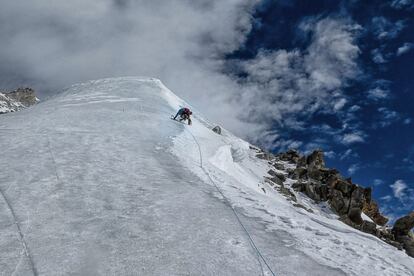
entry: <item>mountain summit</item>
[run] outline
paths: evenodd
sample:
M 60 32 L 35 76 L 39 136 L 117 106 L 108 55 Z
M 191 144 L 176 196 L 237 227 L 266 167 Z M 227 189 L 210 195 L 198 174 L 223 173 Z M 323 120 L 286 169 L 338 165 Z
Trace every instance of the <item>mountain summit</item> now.
M 405 253 L 375 237 L 344 224 L 325 202 L 317 203 L 299 191 L 276 189 L 268 183 L 269 171 L 276 166 L 264 158 L 257 157 L 259 149 L 206 120 L 194 109 L 193 125 L 189 126 L 170 119 L 177 109 L 189 105 L 175 95 L 157 79 L 128 77 L 98 80 L 74 85 L 56 96 L 21 112 L 6 114 L 0 118 L 0 192 L 0 271 L 5 275 L 268 275 L 414 275 L 414 261 Z M 279 159 L 280 170 L 275 172 L 285 181 L 290 181 L 287 171 L 297 168 L 293 163 Z M 290 192 L 294 195 L 295 201 L 290 200 Z

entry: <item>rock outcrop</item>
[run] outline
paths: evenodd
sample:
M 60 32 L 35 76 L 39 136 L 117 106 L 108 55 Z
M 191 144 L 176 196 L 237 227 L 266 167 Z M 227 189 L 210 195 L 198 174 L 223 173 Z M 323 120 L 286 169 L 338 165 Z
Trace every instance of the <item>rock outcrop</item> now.
M 335 169 L 326 168 L 322 150 L 317 150 L 307 156 L 301 156 L 296 150 L 290 150 L 286 152 L 275 155 L 264 151 L 255 149 L 257 153 L 257 157 L 267 160 L 274 168 L 267 173 L 270 175 L 265 181 L 288 198 L 296 206 L 298 205 L 295 194 L 283 183 L 288 177 L 292 183 L 289 188 L 306 195 L 317 203 L 322 202 L 327 202 L 335 213 L 337 213 L 341 221 L 359 230 L 376 236 L 388 243 L 400 249 L 405 249 L 408 255 L 414 256 L 414 239 L 411 230 L 414 226 L 414 212 L 397 220 L 392 230 L 385 226 L 389 219 L 380 213 L 378 205 L 372 198 L 372 189 L 361 186 L 352 182 L 352 178 L 345 178 Z M 369 217 L 373 221 L 363 220 L 362 213 Z
M 411 231 L 414 227 L 414 211 L 409 214 L 405 216 L 400 218 L 396 221 L 392 230 L 393 235 L 394 233 L 395 239 L 399 242 L 401 242 L 408 255 L 409 255 L 414 258 L 414 239 L 413 234 Z
M 0 93 L 0 114 L 2 114 L 10 112 L 14 112 L 26 107 L 36 104 L 40 100 L 36 97 L 34 89 L 29 88 L 19 88 L 13 91 L 4 93 Z
M 221 135 L 222 131 L 220 126 L 216 126 L 211 130 L 214 132 L 220 135 Z

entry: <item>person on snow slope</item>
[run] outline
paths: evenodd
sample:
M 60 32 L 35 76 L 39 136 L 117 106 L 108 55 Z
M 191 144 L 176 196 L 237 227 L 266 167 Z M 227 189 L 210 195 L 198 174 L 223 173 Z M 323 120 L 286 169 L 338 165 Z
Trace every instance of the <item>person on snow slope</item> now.
M 192 111 L 188 108 L 186 107 L 179 109 L 177 113 L 173 119 L 176 120 L 177 117 L 180 116 L 179 122 L 186 120 L 188 121 L 188 125 L 191 125 L 192 123 L 190 116 L 192 115 Z

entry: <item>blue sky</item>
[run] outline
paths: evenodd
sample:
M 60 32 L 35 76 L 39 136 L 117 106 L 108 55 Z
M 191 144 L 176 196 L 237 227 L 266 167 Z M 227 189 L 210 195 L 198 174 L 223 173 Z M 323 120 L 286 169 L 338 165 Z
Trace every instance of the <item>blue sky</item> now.
M 0 91 L 26 86 L 33 87 L 43 100 L 72 84 L 86 80 L 120 76 L 147 76 L 159 78 L 174 92 L 185 99 L 208 118 L 253 143 L 275 152 L 295 148 L 307 153 L 318 147 L 325 151 L 328 166 L 337 168 L 346 176 L 351 176 L 356 183 L 374 187 L 374 196 L 380 203 L 385 213 L 395 217 L 414 210 L 414 111 L 413 107 L 414 17 L 414 0 L 384 0 L 380 1 L 286 0 L 271 1 L 267 0 L 167 0 L 77 0 L 56 2 L 52 5 L 45 0 L 17 1 L 0 0 Z
M 311 42 L 308 34 L 304 34 L 303 27 L 304 22 L 326 18 L 335 18 L 358 26 L 353 34 L 354 43 L 360 49 L 356 61 L 359 72 L 357 76 L 353 76 L 347 84 L 343 86 L 343 102 L 338 103 L 338 108 L 333 113 L 320 110 L 304 117 L 302 127 L 294 129 L 289 126 L 283 128 L 283 121 L 274 127 L 283 130 L 282 139 L 292 142 L 286 145 L 273 147 L 274 151 L 284 150 L 292 144 L 304 152 L 308 152 L 315 148 L 322 148 L 327 154 L 327 166 L 338 168 L 345 176 L 351 176 L 354 182 L 366 186 L 373 186 L 374 196 L 380 203 L 384 212 L 394 217 L 405 214 L 414 209 L 414 47 L 414 1 L 331 1 L 327 0 L 303 1 L 291 1 L 267 1 L 260 6 L 254 14 L 254 22 L 253 27 L 244 46 L 229 55 L 228 59 L 254 59 L 259 51 L 283 49 L 291 51 L 298 49 L 305 51 Z M 237 73 L 243 77 L 243 72 Z

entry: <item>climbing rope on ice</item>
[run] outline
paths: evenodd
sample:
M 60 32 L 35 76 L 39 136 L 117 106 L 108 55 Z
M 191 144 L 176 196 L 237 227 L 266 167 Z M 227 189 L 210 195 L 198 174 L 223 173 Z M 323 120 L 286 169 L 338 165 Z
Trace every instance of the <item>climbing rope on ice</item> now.
M 187 128 L 185 126 L 185 130 L 188 131 L 197 145 L 199 153 L 200 163 L 200 167 L 220 194 L 230 207 L 234 214 L 238 222 L 243 230 L 246 234 L 252 247 L 260 258 L 262 260 L 273 276 L 275 276 L 275 274 L 261 253 L 247 229 L 242 222 L 239 216 L 236 211 L 233 207 L 230 202 L 215 182 L 211 177 L 209 173 L 203 165 L 203 160 L 202 156 L 201 147 L 198 141 L 191 131 Z M 261 262 L 259 260 L 262 269 L 262 273 L 263 275 L 263 270 Z
M 16 226 L 19 237 L 20 242 L 22 245 L 25 254 L 28 259 L 34 276 L 37 276 L 38 274 L 36 269 L 32 258 L 28 247 L 23 234 L 21 230 L 21 228 L 14 211 L 8 199 L 2 190 L 0 188 L 0 192 L 10 212 Z

